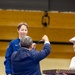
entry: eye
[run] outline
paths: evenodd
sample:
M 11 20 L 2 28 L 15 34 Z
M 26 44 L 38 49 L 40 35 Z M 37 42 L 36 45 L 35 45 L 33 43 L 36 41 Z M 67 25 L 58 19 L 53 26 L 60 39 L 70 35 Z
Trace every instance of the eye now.
M 27 31 L 27 29 L 24 30 Z
M 21 31 L 24 31 L 24 29 L 21 29 Z

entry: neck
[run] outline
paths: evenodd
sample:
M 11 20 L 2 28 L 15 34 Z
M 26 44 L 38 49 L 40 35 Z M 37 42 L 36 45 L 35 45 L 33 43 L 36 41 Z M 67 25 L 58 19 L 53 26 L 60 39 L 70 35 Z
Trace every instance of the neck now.
M 28 50 L 32 50 L 32 48 L 21 47 L 24 48 Z
M 21 39 L 20 35 L 19 38 L 20 39 Z

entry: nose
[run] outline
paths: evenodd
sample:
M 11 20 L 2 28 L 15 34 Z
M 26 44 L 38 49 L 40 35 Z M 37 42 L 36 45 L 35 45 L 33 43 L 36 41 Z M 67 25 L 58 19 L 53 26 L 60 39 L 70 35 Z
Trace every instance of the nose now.
M 27 32 L 25 31 L 24 29 L 23 33 Z

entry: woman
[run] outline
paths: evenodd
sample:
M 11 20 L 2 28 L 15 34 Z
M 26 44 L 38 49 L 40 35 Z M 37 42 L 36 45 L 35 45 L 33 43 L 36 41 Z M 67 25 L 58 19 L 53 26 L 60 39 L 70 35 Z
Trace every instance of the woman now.
M 75 70 L 75 56 L 73 57 L 72 58 L 70 64 L 69 69 L 74 70 Z M 73 42 L 73 48 L 75 52 L 75 37 L 74 37 L 69 40 L 72 44 Z
M 11 75 L 12 73 L 11 62 L 10 58 L 11 60 L 11 56 L 14 51 L 18 51 L 18 50 L 20 47 L 19 43 L 21 38 L 24 36 L 26 36 L 28 33 L 28 27 L 27 23 L 23 22 L 19 23 L 17 30 L 18 30 L 19 37 L 11 41 L 8 47 L 6 52 L 4 64 L 5 66 L 5 71 L 7 75 Z

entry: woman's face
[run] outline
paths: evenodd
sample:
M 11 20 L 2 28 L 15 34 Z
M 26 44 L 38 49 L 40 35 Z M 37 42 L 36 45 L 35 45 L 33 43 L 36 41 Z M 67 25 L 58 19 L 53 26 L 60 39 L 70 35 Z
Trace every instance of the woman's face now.
M 27 27 L 24 25 L 22 25 L 18 31 L 19 35 L 19 38 L 21 38 L 27 35 L 28 31 Z
M 73 43 L 73 48 L 75 52 L 75 40 Z

